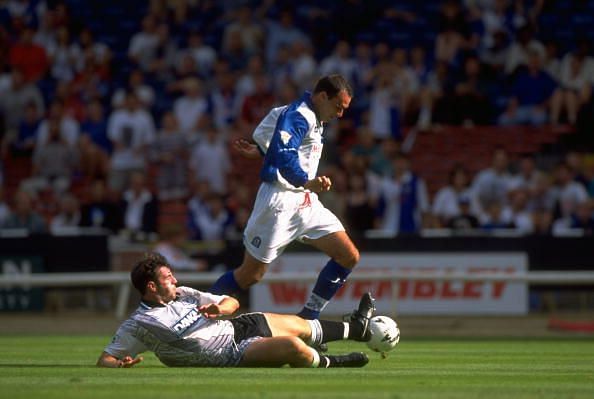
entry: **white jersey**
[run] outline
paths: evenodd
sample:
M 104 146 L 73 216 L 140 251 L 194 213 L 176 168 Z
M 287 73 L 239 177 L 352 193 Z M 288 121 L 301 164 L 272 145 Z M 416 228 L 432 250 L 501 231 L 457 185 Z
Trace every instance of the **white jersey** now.
M 245 340 L 237 345 L 234 340 L 234 328 L 229 320 L 206 319 L 198 310 L 199 306 L 211 303 L 218 303 L 226 297 L 203 292 L 187 287 L 178 287 L 176 299 L 165 305 L 142 302 L 129 318 L 121 324 L 111 342 L 103 351 L 120 359 L 126 356 L 134 357 L 138 354 L 147 351 L 153 351 L 161 362 L 169 366 L 213 366 L 217 367 L 234 366 L 238 364 L 245 349 L 251 340 Z

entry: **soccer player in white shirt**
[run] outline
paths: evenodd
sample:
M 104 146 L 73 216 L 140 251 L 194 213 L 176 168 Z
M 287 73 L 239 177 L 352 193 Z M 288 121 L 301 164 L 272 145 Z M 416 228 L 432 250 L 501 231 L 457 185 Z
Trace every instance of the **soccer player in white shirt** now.
M 368 326 L 375 309 L 374 301 L 369 294 L 363 295 L 358 309 L 354 311 L 350 323 L 320 320 L 306 320 L 294 315 L 284 315 L 268 313 L 249 313 L 233 318 L 224 320 L 219 317 L 233 314 L 239 307 L 238 301 L 232 297 L 209 294 L 186 287 L 179 287 L 169 265 L 163 256 L 154 252 L 141 260 L 131 272 L 131 281 L 143 296 L 139 308 L 120 326 L 112 340 L 105 348 L 97 362 L 97 367 L 130 368 L 144 359 L 138 354 L 151 350 L 166 366 L 223 367 L 279 367 L 287 364 L 293 367 L 361 367 L 368 363 L 368 357 L 362 352 L 355 352 L 345 355 L 321 355 L 307 344 L 313 345 L 343 339 L 366 341 L 370 338 Z
M 243 262 L 239 267 L 224 274 L 212 287 L 212 292 L 219 294 L 234 294 L 258 282 L 264 275 L 269 264 L 282 254 L 287 245 L 296 239 L 311 245 L 327 254 L 331 258 L 321 271 L 308 301 L 298 315 L 307 319 L 317 319 L 328 302 L 342 286 L 359 260 L 359 253 L 338 218 L 319 202 L 317 193 L 330 190 L 332 181 L 326 176 L 316 176 L 323 145 L 323 125 L 334 118 L 341 117 L 350 104 L 353 94 L 349 83 L 341 75 L 330 75 L 321 78 L 316 84 L 312 93 L 307 92 L 299 99 L 288 105 L 272 109 L 255 130 L 253 136 L 259 150 L 264 156 L 264 163 L 260 175 L 262 180 L 252 212 L 244 233 L 244 245 L 246 249 Z M 246 153 L 250 153 L 250 147 L 244 143 L 243 147 Z

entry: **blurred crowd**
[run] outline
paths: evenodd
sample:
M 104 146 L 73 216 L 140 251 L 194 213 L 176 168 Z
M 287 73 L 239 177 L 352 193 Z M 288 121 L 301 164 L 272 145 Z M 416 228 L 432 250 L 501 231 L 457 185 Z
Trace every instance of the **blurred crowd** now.
M 355 236 L 369 232 L 387 235 L 418 234 L 429 228 L 489 231 L 503 229 L 521 234 L 570 234 L 573 230 L 593 234 L 594 165 L 587 153 L 563 149 L 552 164 L 540 165 L 538 154 L 510 154 L 503 148 L 494 148 L 492 163 L 474 175 L 461 163 L 439 187 L 429 187 L 413 168 L 404 140 L 411 131 L 429 131 L 443 125 L 477 126 L 488 125 L 569 126 L 581 140 L 580 148 L 591 151 L 594 64 L 588 40 L 594 31 L 594 1 L 498 0 L 390 1 L 244 1 L 156 0 L 150 1 L 0 0 L 0 124 L 3 165 L 0 169 L 0 228 L 27 228 L 34 233 L 67 231 L 76 226 L 105 228 L 112 232 L 174 242 L 187 238 L 195 240 L 240 239 L 251 208 L 258 175 L 246 180 L 246 167 L 258 170 L 259 161 L 239 161 L 230 144 L 236 138 L 249 138 L 254 127 L 271 107 L 292 102 L 321 75 L 340 72 L 353 84 L 355 96 L 346 117 L 326 127 L 325 155 L 320 172 L 333 178 L 333 190 L 322 195 L 322 201 L 337 214 Z M 162 222 L 162 208 L 171 203 L 182 204 L 183 226 Z M 28 169 L 25 175 L 14 180 L 15 166 Z

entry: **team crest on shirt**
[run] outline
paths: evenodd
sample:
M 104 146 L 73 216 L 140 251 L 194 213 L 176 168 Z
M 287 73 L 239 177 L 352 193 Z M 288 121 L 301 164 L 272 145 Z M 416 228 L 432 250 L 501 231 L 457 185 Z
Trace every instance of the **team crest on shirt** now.
M 251 243 L 254 247 L 259 248 L 261 244 L 262 241 L 260 237 L 258 236 L 257 236 L 252 239 Z
M 281 131 L 280 132 L 280 136 L 282 141 L 284 145 L 287 145 L 292 136 L 287 132 L 283 130 Z

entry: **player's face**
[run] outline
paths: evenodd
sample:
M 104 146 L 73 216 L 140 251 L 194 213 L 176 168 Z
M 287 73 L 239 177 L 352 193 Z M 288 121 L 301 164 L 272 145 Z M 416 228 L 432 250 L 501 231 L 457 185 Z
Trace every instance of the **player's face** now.
M 157 294 L 163 302 L 168 302 L 174 300 L 176 296 L 176 287 L 177 281 L 168 267 L 161 267 L 158 272 L 156 284 L 157 288 Z
M 320 117 L 321 121 L 327 122 L 335 118 L 339 118 L 343 116 L 345 110 L 349 107 L 352 98 L 345 90 L 341 90 L 336 96 L 332 98 L 328 98 L 323 102 L 322 111 Z

